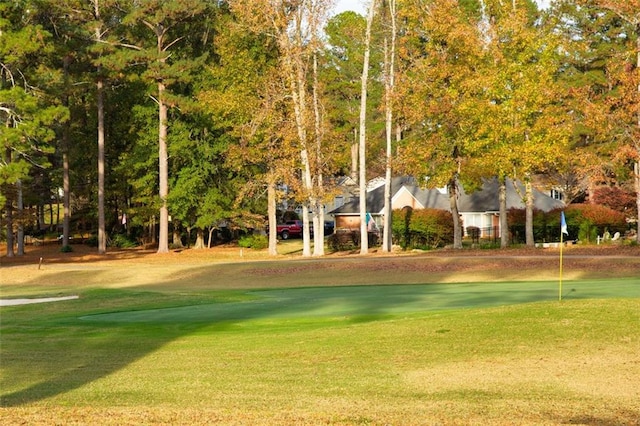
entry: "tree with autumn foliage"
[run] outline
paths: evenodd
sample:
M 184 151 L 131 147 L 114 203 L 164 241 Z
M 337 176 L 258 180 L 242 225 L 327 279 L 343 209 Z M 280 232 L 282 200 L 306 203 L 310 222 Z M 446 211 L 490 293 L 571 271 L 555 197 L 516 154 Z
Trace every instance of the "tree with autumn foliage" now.
M 623 2 L 612 0 L 575 0 L 579 5 L 598 7 L 603 10 L 610 11 L 629 25 L 629 32 L 624 34 L 627 49 L 620 54 L 612 57 L 608 67 L 607 80 L 610 89 L 600 98 L 588 117 L 592 118 L 592 122 L 605 127 L 600 136 L 614 142 L 615 148 L 612 152 L 614 163 L 625 165 L 631 170 L 632 178 L 636 195 L 636 241 L 640 243 L 640 0 L 628 0 Z
M 399 150 L 398 169 L 417 177 L 421 183 L 433 187 L 447 187 L 451 206 L 454 233 L 453 248 L 462 248 L 462 230 L 458 212 L 457 202 L 460 182 L 475 174 L 467 166 L 478 155 L 476 137 L 477 129 L 473 119 L 477 116 L 478 102 L 483 86 L 480 75 L 477 71 L 484 59 L 483 55 L 481 34 L 475 21 L 470 20 L 465 10 L 454 0 L 446 0 L 427 4 L 418 1 L 407 3 L 400 20 L 405 22 L 402 36 L 399 41 L 399 61 L 404 68 L 399 78 L 397 95 L 407 130 Z
M 533 223 L 533 177 L 558 163 L 566 150 L 573 124 L 573 119 L 567 102 L 568 92 L 558 77 L 564 60 L 560 41 L 549 27 L 544 26 L 535 8 L 531 8 L 530 2 L 515 1 L 508 6 L 489 2 L 486 18 L 485 46 L 490 59 L 484 62 L 486 68 L 480 72 L 485 76 L 483 83 L 486 89 L 483 94 L 484 104 L 478 111 L 479 141 L 483 146 L 483 153 L 474 159 L 481 169 L 497 176 L 500 183 L 500 195 L 501 247 L 508 246 L 506 199 L 506 178 L 523 181 L 526 190 L 521 195 L 526 207 L 526 245 L 534 246 Z
M 279 52 L 279 70 L 285 84 L 282 89 L 291 106 L 297 137 L 297 149 L 299 154 L 301 183 L 300 187 L 303 222 L 303 256 L 311 256 L 309 210 L 313 212 L 314 222 L 318 222 L 320 199 L 322 192 L 317 185 L 321 182 L 318 165 L 323 163 L 322 159 L 316 157 L 323 152 L 316 146 L 319 142 L 317 121 L 314 117 L 314 105 L 317 101 L 309 89 L 313 84 L 313 63 L 315 55 L 319 51 L 320 31 L 329 11 L 329 3 L 325 0 L 304 0 L 293 4 L 285 1 L 263 1 L 235 0 L 230 2 L 231 10 L 245 26 L 246 29 L 255 33 L 273 37 Z M 323 233 L 323 224 L 317 223 L 314 233 Z
M 361 15 L 351 11 L 347 11 L 333 17 L 328 22 L 324 29 L 326 36 L 327 45 L 322 56 L 324 60 L 321 76 L 324 83 L 327 111 L 332 139 L 339 150 L 334 153 L 334 157 L 345 173 L 357 182 L 358 177 L 358 125 L 360 97 L 360 79 L 362 67 L 364 49 L 363 45 L 366 21 Z
M 277 187 L 282 184 L 295 186 L 296 155 L 294 150 L 295 128 L 291 125 L 290 110 L 285 83 L 278 69 L 279 60 L 276 40 L 263 33 L 246 32 L 244 23 L 227 14 L 218 24 L 218 35 L 214 42 L 217 57 L 216 64 L 209 68 L 209 75 L 198 97 L 202 107 L 233 141 L 226 146 L 226 166 L 237 175 L 239 188 L 234 205 L 240 211 L 242 200 L 262 199 L 266 189 L 269 242 L 268 250 L 270 255 L 277 255 L 277 220 L 276 209 L 281 193 Z

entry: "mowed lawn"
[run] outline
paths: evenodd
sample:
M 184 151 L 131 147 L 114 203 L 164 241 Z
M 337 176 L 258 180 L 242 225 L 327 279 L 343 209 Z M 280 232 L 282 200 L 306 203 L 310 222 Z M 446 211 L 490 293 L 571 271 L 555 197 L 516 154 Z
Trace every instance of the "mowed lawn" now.
M 208 262 L 126 261 L 50 264 L 38 271 L 34 265 L 2 267 L 2 297 L 78 295 L 78 300 L 0 308 L 1 321 L 0 350 L 0 424 L 365 424 L 566 424 L 613 425 L 640 424 L 640 270 L 637 258 L 567 260 L 570 267 L 563 284 L 563 302 L 558 302 L 558 280 L 550 278 L 557 263 L 553 257 L 526 263 L 520 258 L 504 259 L 504 267 L 486 268 L 497 257 L 482 259 L 432 259 L 364 258 L 329 261 Z M 602 266 L 586 270 L 589 260 Z M 571 270 L 584 261 L 585 271 Z M 619 266 L 605 272 L 604 264 Z

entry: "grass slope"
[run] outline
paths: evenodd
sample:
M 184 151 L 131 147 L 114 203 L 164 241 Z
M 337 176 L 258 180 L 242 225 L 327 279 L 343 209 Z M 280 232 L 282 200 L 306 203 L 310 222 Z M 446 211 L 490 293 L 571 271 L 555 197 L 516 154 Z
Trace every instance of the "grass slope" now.
M 569 259 L 562 304 L 557 301 L 554 258 L 517 259 L 483 258 L 420 258 L 336 259 L 325 261 L 207 263 L 166 261 L 169 257 L 152 257 L 139 264 L 127 260 L 48 264 L 40 271 L 28 265 L 2 268 L 2 297 L 80 294 L 79 300 L 1 308 L 0 363 L 0 424 L 279 424 L 383 424 L 406 425 L 443 424 L 549 424 L 634 425 L 640 418 L 640 282 L 637 258 L 582 259 Z

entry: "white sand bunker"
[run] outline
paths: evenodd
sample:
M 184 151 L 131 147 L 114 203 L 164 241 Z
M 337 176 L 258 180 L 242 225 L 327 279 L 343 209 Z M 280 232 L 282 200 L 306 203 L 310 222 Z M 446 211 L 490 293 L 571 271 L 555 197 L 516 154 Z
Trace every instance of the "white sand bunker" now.
M 76 295 L 74 296 L 57 297 L 41 298 L 34 298 L 12 299 L 0 299 L 0 306 L 8 306 L 28 304 L 41 303 L 60 301 L 77 299 L 80 297 Z

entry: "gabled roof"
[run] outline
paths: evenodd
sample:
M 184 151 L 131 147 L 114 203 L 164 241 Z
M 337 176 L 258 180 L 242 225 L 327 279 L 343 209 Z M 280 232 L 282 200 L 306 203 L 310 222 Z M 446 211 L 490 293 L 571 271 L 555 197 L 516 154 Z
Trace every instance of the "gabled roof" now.
M 485 180 L 481 190 L 468 194 L 461 190 L 461 194 L 458 202 L 458 209 L 460 213 L 483 212 L 498 212 L 500 208 L 499 203 L 499 184 L 498 179 L 494 178 Z M 522 209 L 526 208 L 523 198 L 525 194 L 525 186 L 519 181 L 514 181 L 508 178 L 506 181 L 507 209 Z M 534 202 L 534 208 L 546 212 L 555 209 L 564 207 L 564 202 L 554 199 L 534 188 L 533 190 Z
M 391 194 L 392 200 L 396 199 L 401 192 L 406 191 L 424 208 L 449 209 L 449 204 L 447 196 L 442 194 L 436 189 L 426 190 L 419 188 L 414 178 L 410 177 L 396 177 L 392 178 L 391 189 Z M 372 190 L 367 192 L 366 197 L 367 211 L 373 214 L 382 214 L 384 207 L 384 184 Z M 329 212 L 329 214 L 359 214 L 359 199 L 355 199 L 346 203 L 342 206 Z
M 391 189 L 392 201 L 398 199 L 404 191 L 410 194 L 422 208 L 433 208 L 451 211 L 448 195 L 442 193 L 436 189 L 421 189 L 413 177 L 397 177 L 392 179 Z M 485 179 L 482 189 L 467 195 L 462 188 L 458 202 L 458 209 L 460 213 L 482 213 L 499 211 L 499 188 L 498 179 Z M 507 208 L 525 209 L 525 205 L 520 194 L 524 197 L 525 191 L 524 185 L 520 182 L 507 179 Z M 368 192 L 366 196 L 367 212 L 374 214 L 382 214 L 384 206 L 384 184 Z M 545 212 L 555 209 L 564 207 L 564 202 L 554 199 L 539 191 L 534 188 L 534 207 Z M 355 198 L 342 206 L 329 212 L 329 214 L 337 214 L 342 215 L 359 214 L 359 199 Z M 400 208 L 393 203 L 394 208 Z

